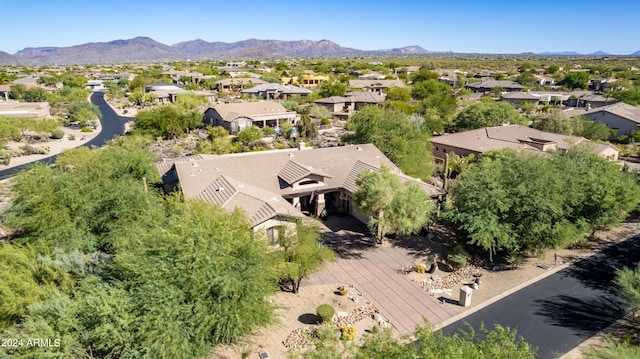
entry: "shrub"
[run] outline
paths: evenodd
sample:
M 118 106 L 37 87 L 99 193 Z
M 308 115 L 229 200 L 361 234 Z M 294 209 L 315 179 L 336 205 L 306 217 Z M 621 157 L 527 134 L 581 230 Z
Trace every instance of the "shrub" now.
M 25 144 L 19 148 L 23 155 L 42 154 L 48 154 L 49 152 L 49 147 L 44 146 L 42 147 L 35 147 L 28 144 Z
M 462 268 L 467 262 L 467 256 L 466 256 L 462 254 L 451 254 L 447 256 L 447 260 L 450 264 L 453 269 L 456 270 Z
M 262 133 L 263 131 L 264 136 L 270 136 L 274 134 L 275 133 L 275 129 L 271 128 L 273 127 L 266 126 L 262 128 Z
M 2 163 L 4 165 L 9 165 L 12 157 L 12 152 L 7 150 L 1 150 L 0 153 L 0 163 Z
M 275 149 L 285 149 L 288 147 L 285 144 L 281 143 L 276 143 L 275 145 Z
M 75 134 L 69 134 L 68 137 L 69 140 L 75 140 Z
M 356 328 L 352 326 L 342 326 L 344 327 L 340 327 L 341 333 L 341 340 L 354 340 L 356 336 L 357 332 Z
M 418 264 L 416 267 L 416 271 L 417 273 L 421 273 L 421 274 L 426 272 L 426 268 L 425 265 L 421 264 Z
M 81 130 L 81 132 L 85 133 L 92 132 L 94 132 L 92 131 L 94 130 L 89 127 L 83 127 Z
M 341 286 L 341 287 L 338 288 L 338 293 L 343 296 L 344 296 L 348 293 L 347 292 L 346 288 Z
M 331 124 L 331 120 L 326 118 L 322 118 L 324 119 L 321 119 L 320 124 L 326 126 L 326 125 L 330 125 Z
M 64 137 L 64 131 L 60 129 L 54 129 L 50 134 L 50 138 L 55 139 L 60 139 Z
M 317 318 L 318 316 L 318 321 L 321 325 L 323 323 L 327 323 L 331 322 L 335 313 L 334 309 L 331 305 L 327 304 L 323 304 L 319 306 L 318 306 L 316 310 Z

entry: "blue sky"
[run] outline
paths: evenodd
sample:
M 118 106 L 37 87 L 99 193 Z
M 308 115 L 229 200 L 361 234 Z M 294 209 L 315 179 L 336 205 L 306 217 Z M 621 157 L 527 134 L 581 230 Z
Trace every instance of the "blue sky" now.
M 613 54 L 628 54 L 640 49 L 639 27 L 640 1 L 634 0 L 595 1 L 591 0 L 485 1 L 432 1 L 428 0 L 408 1 L 403 0 L 387 1 L 282 0 L 272 1 L 158 0 L 154 1 L 140 0 L 57 1 L 45 0 L 0 0 L 0 50 L 12 54 L 26 47 L 69 46 L 90 42 L 101 42 L 145 36 L 168 45 L 183 41 L 196 40 L 233 42 L 250 38 L 288 40 L 331 40 L 343 46 L 367 50 L 419 45 L 429 50 L 474 53 L 509 53 L 555 51 L 573 51 L 589 53 L 601 50 Z

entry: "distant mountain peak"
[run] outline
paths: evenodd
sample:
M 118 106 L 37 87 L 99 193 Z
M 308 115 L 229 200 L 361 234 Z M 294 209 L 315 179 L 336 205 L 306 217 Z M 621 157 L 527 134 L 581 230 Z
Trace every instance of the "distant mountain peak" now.
M 3 56 L 0 65 L 17 63 L 32 64 L 66 64 L 111 63 L 155 61 L 192 59 L 231 58 L 276 58 L 299 57 L 352 56 L 383 55 L 407 55 L 432 53 L 417 45 L 383 50 L 368 51 L 342 46 L 328 39 L 314 40 L 305 39 L 296 41 L 268 40 L 252 38 L 245 40 L 229 43 L 223 42 L 210 42 L 200 39 L 181 42 L 169 46 L 156 41 L 150 37 L 138 36 L 130 39 L 120 39 L 107 42 L 93 42 L 67 47 L 54 47 L 26 48 L 13 55 Z

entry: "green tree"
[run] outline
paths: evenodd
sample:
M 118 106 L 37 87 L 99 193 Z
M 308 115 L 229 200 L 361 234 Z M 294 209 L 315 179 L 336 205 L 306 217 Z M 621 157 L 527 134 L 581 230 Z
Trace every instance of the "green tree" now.
M 455 117 L 453 121 L 456 129 L 461 131 L 487 127 L 495 126 L 507 123 L 514 124 L 525 124 L 529 121 L 525 118 L 507 102 L 481 101 L 468 106 Z
M 406 114 L 393 109 L 386 109 L 375 106 L 366 106 L 361 109 L 348 121 L 347 126 L 355 130 L 354 135 L 345 137 L 344 141 L 350 143 L 373 143 L 403 171 L 408 175 L 426 180 L 430 178 L 433 168 L 433 158 L 431 145 L 429 141 L 430 135 L 415 125 Z
M 451 201 L 446 216 L 467 233 L 469 243 L 485 250 L 492 256 L 499 251 L 514 253 L 526 251 L 538 252 L 542 249 L 564 247 L 572 243 L 587 231 L 619 223 L 636 205 L 640 199 L 635 179 L 626 173 L 620 172 L 616 165 L 592 152 L 588 146 L 577 145 L 564 153 L 555 153 L 549 158 L 535 154 L 521 153 L 510 150 L 503 150 L 483 155 L 482 160 L 462 173 L 450 189 Z
M 395 174 L 391 173 L 389 168 L 383 166 L 379 172 L 365 171 L 358 176 L 357 183 L 359 187 L 353 197 L 354 203 L 369 217 L 370 225 L 377 229 L 377 239 L 380 243 L 386 234 L 391 233 L 401 235 L 405 235 L 417 232 L 426 226 L 435 207 L 433 202 L 425 191 L 413 182 L 402 182 Z
M 208 126 L 206 130 L 207 132 L 208 137 L 213 140 L 213 139 L 218 138 L 227 138 L 229 135 L 229 133 L 224 127 L 220 126 Z
M 527 343 L 512 329 L 497 325 L 490 331 L 483 326 L 477 331 L 470 328 L 450 336 L 434 331 L 427 327 L 417 327 L 413 335 L 414 340 L 397 339 L 389 328 L 381 329 L 377 326 L 368 334 L 364 336 L 362 343 L 351 345 L 346 344 L 337 337 L 333 328 L 327 327 L 321 327 L 319 331 L 319 337 L 315 342 L 315 349 L 302 352 L 292 351 L 287 354 L 289 358 L 335 359 L 347 357 L 357 359 L 384 358 L 482 358 L 511 359 L 531 359 L 536 358 L 536 349 Z
M 422 68 L 417 72 L 411 75 L 411 81 L 415 84 L 426 81 L 433 80 L 437 80 L 439 76 L 438 74 L 428 70 L 429 69 Z
M 411 100 L 411 92 L 410 88 L 406 87 L 392 87 L 387 90 L 387 94 L 386 99 L 388 101 L 403 101 L 405 102 Z
M 318 130 L 316 124 L 311 121 L 310 115 L 305 113 L 301 117 L 300 121 L 296 124 L 300 138 L 304 140 L 311 140 L 316 138 L 318 134 Z
M 294 293 L 298 293 L 301 281 L 309 275 L 320 269 L 327 263 L 335 260 L 335 255 L 332 250 L 321 243 L 321 238 L 317 228 L 300 223 L 298 223 L 293 232 L 287 231 L 285 225 L 280 228 L 281 232 L 276 240 L 279 247 L 277 253 L 280 259 L 279 269 L 281 286 Z
M 70 105 L 68 109 L 69 117 L 71 121 L 79 122 L 81 127 L 85 127 L 90 123 L 99 119 L 102 115 L 98 107 L 91 103 L 84 101 L 80 102 L 75 102 Z
M 319 95 L 323 98 L 334 96 L 342 96 L 346 93 L 347 89 L 345 85 L 341 83 L 337 83 L 331 84 L 326 82 L 321 85 L 319 92 Z
M 249 144 L 255 142 L 259 140 L 264 136 L 260 128 L 256 126 L 247 126 L 242 130 L 238 133 L 237 138 L 238 141 L 244 144 Z
M 134 132 L 151 135 L 152 137 L 173 138 L 179 137 L 194 129 L 199 128 L 202 124 L 202 115 L 196 110 L 187 110 L 182 107 L 175 105 L 166 105 L 152 110 L 142 111 L 138 112 L 135 118 L 134 127 Z
M 589 74 L 585 72 L 568 72 L 564 77 L 558 84 L 563 85 L 570 89 L 586 89 L 588 85 L 589 81 Z

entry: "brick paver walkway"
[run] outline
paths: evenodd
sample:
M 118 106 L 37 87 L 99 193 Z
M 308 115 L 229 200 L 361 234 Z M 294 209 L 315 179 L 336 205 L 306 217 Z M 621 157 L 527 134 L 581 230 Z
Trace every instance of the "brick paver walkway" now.
M 310 276 L 302 285 L 310 285 L 340 283 L 354 286 L 368 300 L 380 310 L 382 316 L 386 319 L 402 334 L 413 334 L 416 325 L 424 325 L 424 317 L 432 326 L 452 317 L 457 314 L 441 304 L 437 297 L 432 296 L 399 272 L 402 268 L 413 263 L 415 259 L 414 255 L 417 251 L 413 248 L 407 248 L 394 246 L 372 247 L 366 244 L 366 238 L 362 233 L 366 228 L 354 228 L 325 234 L 326 241 L 338 252 L 338 258 L 336 262 L 332 263 L 323 271 Z M 340 221 L 356 220 L 349 217 Z

